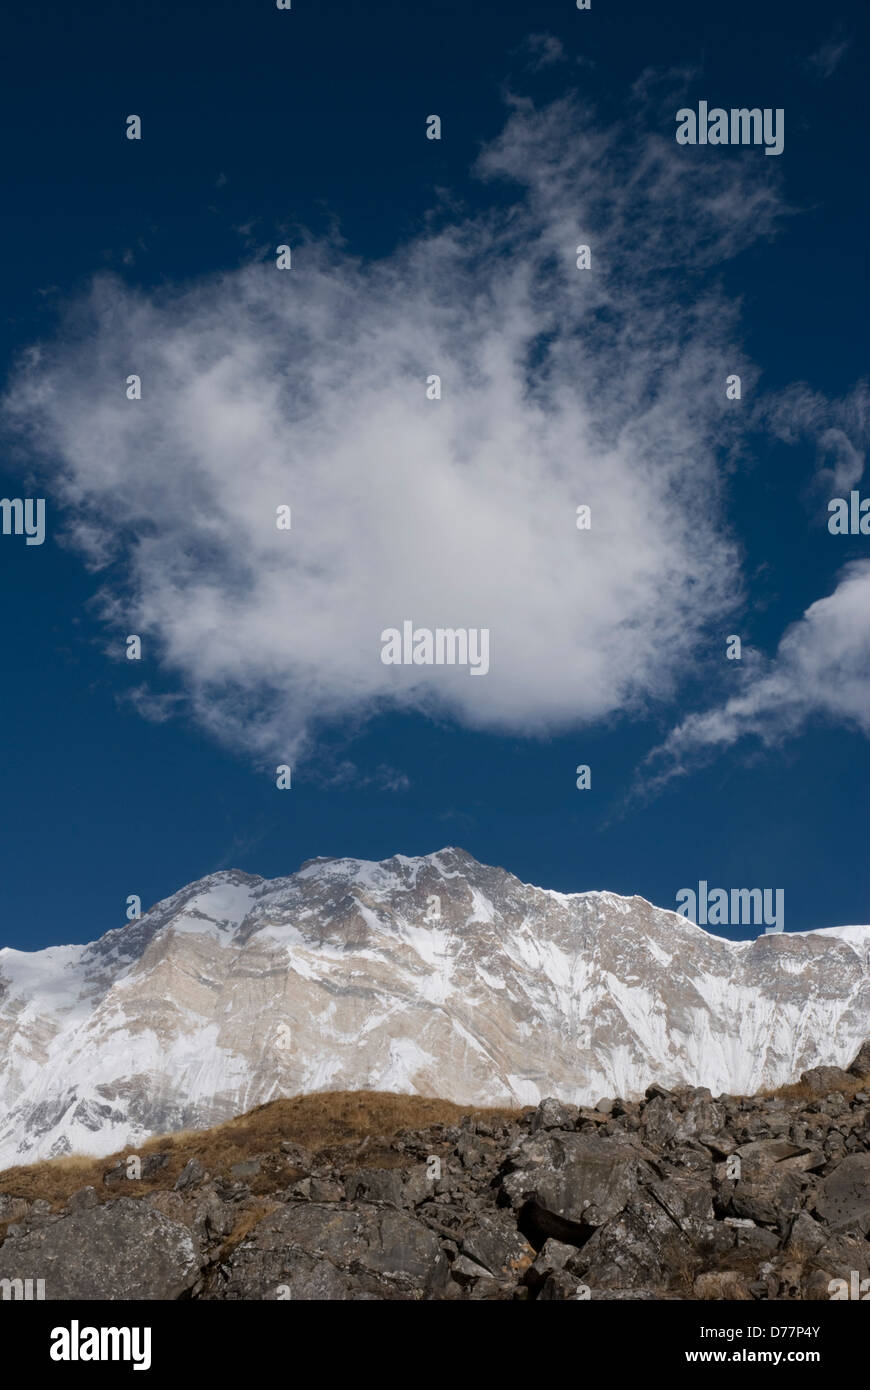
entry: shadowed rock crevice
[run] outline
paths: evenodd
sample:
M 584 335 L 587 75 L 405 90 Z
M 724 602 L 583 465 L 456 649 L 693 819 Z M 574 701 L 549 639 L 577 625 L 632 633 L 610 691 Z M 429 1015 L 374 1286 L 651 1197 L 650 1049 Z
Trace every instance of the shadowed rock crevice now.
M 581 1249 L 593 1234 L 593 1229 L 578 1222 L 572 1221 L 548 1210 L 535 1201 L 528 1201 L 520 1208 L 517 1221 L 518 1229 L 536 1251 L 540 1251 L 549 1238 Z

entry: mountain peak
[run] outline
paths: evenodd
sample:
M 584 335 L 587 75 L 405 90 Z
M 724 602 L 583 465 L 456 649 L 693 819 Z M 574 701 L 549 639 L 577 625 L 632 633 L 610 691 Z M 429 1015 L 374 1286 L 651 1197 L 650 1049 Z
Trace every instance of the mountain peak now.
M 74 1151 L 102 1153 L 159 1132 L 213 1124 L 275 1097 L 321 1090 L 370 1089 L 443 1096 L 462 1104 L 533 1104 L 547 1094 L 580 1105 L 607 1095 L 639 1095 L 652 1080 L 744 1094 L 791 1080 L 804 1068 L 847 1062 L 864 1039 L 870 1014 L 869 929 L 849 928 L 732 943 L 642 899 L 601 892 L 566 894 L 529 885 L 453 845 L 422 856 L 395 855 L 380 862 L 330 857 L 309 859 L 294 874 L 271 880 L 236 869 L 216 871 L 172 894 L 138 919 L 86 946 L 0 954 L 0 1164 Z

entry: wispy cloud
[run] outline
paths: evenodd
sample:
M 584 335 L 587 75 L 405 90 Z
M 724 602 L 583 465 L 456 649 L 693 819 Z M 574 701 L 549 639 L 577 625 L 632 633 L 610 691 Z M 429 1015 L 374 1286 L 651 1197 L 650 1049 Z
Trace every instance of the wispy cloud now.
M 856 486 L 864 473 L 867 449 L 870 444 L 870 383 L 861 381 L 841 399 L 832 399 L 802 383 L 798 383 L 762 401 L 755 413 L 755 423 L 788 445 L 809 439 L 815 444 L 817 465 L 813 481 L 815 494 L 821 489 L 840 494 Z
M 67 520 L 67 539 L 101 572 L 105 622 L 141 634 L 192 715 L 217 738 L 258 758 L 282 760 L 303 750 L 321 725 L 353 725 L 386 710 L 420 710 L 481 728 L 537 735 L 665 701 L 704 634 L 741 598 L 738 552 L 725 520 L 718 459 L 743 420 L 723 391 L 727 373 L 755 374 L 740 352 L 737 315 L 708 272 L 775 228 L 780 206 L 768 160 L 685 161 L 669 135 L 646 133 L 635 115 L 608 129 L 574 98 L 541 109 L 514 98 L 504 132 L 480 157 L 477 173 L 497 190 L 491 207 L 438 223 L 382 260 L 368 263 L 334 240 L 296 239 L 290 272 L 268 262 L 151 293 L 102 276 L 69 309 L 56 338 L 26 359 L 5 403 L 6 419 L 27 442 Z M 407 618 L 422 626 L 485 627 L 491 631 L 491 669 L 476 681 L 462 668 L 382 665 L 379 633 Z M 133 371 L 142 377 L 142 401 L 127 401 L 124 380 Z M 574 512 L 581 502 L 592 507 L 592 530 L 577 531 Z M 434 372 L 443 380 L 442 400 L 426 400 L 425 381 Z M 276 530 L 276 506 L 292 506 L 292 530 Z M 577 270 L 576 247 L 592 247 L 592 270 Z M 150 713 L 156 718 L 173 707 L 164 695 Z
M 527 36 L 522 47 L 529 60 L 529 65 L 533 71 L 552 66 L 565 60 L 565 52 L 563 44 L 556 36 L 549 33 L 535 33 Z
M 822 79 L 827 79 L 831 77 L 838 67 L 851 45 L 851 39 L 845 35 L 842 26 L 838 26 L 834 33 L 813 53 L 806 60 L 807 67 L 818 77 Z
M 717 706 L 684 719 L 647 758 L 644 780 L 645 795 L 651 795 L 676 776 L 687 773 L 711 757 L 752 736 L 771 747 L 798 733 L 812 719 L 829 719 L 870 736 L 870 561 L 862 560 L 846 566 L 832 594 L 813 603 L 796 623 L 787 629 L 772 660 L 754 659 L 743 673 L 742 691 Z

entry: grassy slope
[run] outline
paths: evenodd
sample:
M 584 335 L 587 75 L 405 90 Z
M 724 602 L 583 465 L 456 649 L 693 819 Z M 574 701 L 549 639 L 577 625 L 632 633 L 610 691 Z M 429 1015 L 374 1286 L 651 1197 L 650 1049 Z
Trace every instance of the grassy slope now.
M 351 1092 L 326 1092 L 273 1101 L 214 1128 L 155 1137 L 140 1145 L 103 1158 L 70 1156 L 0 1171 L 0 1192 L 33 1200 L 41 1197 L 59 1208 L 74 1191 L 92 1185 L 103 1200 L 172 1188 L 181 1170 L 192 1157 L 198 1158 L 211 1176 L 229 1176 L 232 1165 L 266 1153 L 261 1173 L 247 1182 L 254 1193 L 267 1193 L 292 1181 L 295 1171 L 280 1153 L 281 1141 L 291 1141 L 313 1152 L 330 1151 L 330 1157 L 348 1162 L 359 1152 L 360 1166 L 392 1167 L 404 1161 L 388 1144 L 399 1130 L 421 1129 L 436 1125 L 456 1125 L 464 1114 L 473 1114 L 485 1118 L 506 1118 L 522 1112 L 507 1109 L 463 1107 L 443 1100 L 368 1091 Z M 135 1152 L 143 1159 L 151 1153 L 167 1153 L 170 1162 L 148 1180 L 105 1186 L 102 1175 L 120 1159 Z

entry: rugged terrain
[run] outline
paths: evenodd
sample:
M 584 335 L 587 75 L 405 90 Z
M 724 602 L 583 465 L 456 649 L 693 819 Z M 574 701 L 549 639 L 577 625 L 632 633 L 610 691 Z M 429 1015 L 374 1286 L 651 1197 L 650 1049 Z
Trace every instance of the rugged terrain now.
M 328 1090 L 367 1089 L 445 1097 L 462 1105 L 534 1105 L 549 1095 L 576 1107 L 610 1094 L 637 1101 L 651 1082 L 744 1094 L 780 1086 L 817 1064 L 848 1065 L 870 1024 L 870 927 L 839 927 L 731 942 L 644 900 L 600 892 L 565 894 L 532 886 L 455 848 L 416 858 L 399 855 L 379 864 L 347 859 L 315 859 L 287 878 L 268 880 L 233 871 L 212 874 L 88 945 L 54 947 L 36 953 L 0 950 L 0 1166 L 71 1153 L 107 1154 L 169 1131 L 213 1126 L 276 1098 Z
M 870 1276 L 870 1041 L 847 1070 L 819 1067 L 774 1094 L 745 1098 L 653 1084 L 639 1101 L 604 1099 L 593 1109 L 545 1098 L 534 1110 L 460 1112 L 448 1103 L 412 1097 L 336 1093 L 275 1102 L 215 1130 L 152 1140 L 138 1155 L 120 1154 L 107 1160 L 61 1159 L 0 1174 L 0 1288 L 12 1298 L 43 1279 L 45 1299 L 389 1300 L 744 1299 L 830 1299 L 835 1279 L 849 1286 Z

